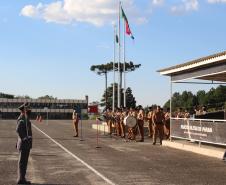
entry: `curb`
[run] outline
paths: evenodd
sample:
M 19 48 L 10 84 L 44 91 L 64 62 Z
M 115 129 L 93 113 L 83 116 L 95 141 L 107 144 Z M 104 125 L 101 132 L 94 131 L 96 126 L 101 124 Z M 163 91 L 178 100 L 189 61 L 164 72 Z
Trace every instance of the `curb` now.
M 210 157 L 215 157 L 213 158 L 221 159 L 226 158 L 226 153 L 225 149 L 215 147 L 211 147 L 207 148 L 204 146 L 202 146 L 200 147 L 193 144 L 194 145 L 187 143 L 189 144 L 183 143 L 181 143 L 173 141 L 169 141 L 163 140 L 163 141 L 162 145 L 168 147 L 185 151 L 191 152 L 202 155 Z M 92 128 L 95 129 L 97 129 L 98 126 L 99 131 L 101 131 L 105 133 L 109 133 L 109 129 L 106 123 L 101 123 L 103 124 L 92 124 Z M 225 158 L 224 156 L 225 154 Z
M 192 152 L 198 154 L 205 155 L 205 156 L 217 158 L 222 160 L 224 155 L 225 151 L 224 149 L 219 149 L 214 147 L 210 148 L 206 148 L 197 146 L 193 146 L 188 144 L 180 143 L 172 141 L 163 141 L 163 146 L 165 146 L 181 150 Z
M 92 124 L 92 129 L 97 129 L 98 127 L 99 131 L 100 131 L 104 132 L 109 133 L 109 129 L 107 123 L 103 122 L 105 123 L 99 124 Z

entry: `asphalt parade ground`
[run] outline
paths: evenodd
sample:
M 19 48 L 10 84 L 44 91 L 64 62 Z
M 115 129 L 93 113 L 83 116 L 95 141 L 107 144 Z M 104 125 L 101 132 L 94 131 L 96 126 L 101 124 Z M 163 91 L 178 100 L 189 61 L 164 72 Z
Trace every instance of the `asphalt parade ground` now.
M 212 185 L 226 185 L 226 163 L 218 159 L 192 153 L 158 145 L 153 146 L 150 138 L 145 138 L 145 143 L 127 142 L 120 138 L 112 137 L 100 133 L 99 144 L 100 148 L 96 148 L 96 131 L 91 128 L 92 121 L 83 121 L 83 141 L 81 141 L 81 137 L 77 138 L 73 138 L 72 125 L 71 121 L 54 120 L 49 122 L 44 121 L 40 123 L 32 120 L 33 126 L 33 148 L 30 155 L 27 175 L 27 179 L 31 180 L 32 184 L 43 185 L 103 185 L 107 184 L 130 185 Z M 17 174 L 17 167 L 18 153 L 15 147 L 17 136 L 15 131 L 16 125 L 16 120 L 0 120 L 0 185 L 11 185 L 16 184 Z

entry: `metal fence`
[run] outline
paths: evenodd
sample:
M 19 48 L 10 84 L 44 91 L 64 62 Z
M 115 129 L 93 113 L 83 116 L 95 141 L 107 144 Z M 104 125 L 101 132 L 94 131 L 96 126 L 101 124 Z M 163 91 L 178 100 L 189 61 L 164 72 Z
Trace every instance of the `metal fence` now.
M 226 120 L 222 120 L 202 119 L 172 118 L 171 119 L 171 137 L 174 138 L 179 138 L 183 139 L 199 141 L 199 142 L 215 144 L 220 145 L 225 145 L 226 147 Z

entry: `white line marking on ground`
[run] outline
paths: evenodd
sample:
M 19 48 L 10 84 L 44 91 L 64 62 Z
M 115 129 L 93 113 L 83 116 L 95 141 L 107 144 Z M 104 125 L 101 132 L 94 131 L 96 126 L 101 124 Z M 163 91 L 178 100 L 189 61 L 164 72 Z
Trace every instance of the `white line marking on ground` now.
M 81 159 L 67 149 L 59 143 L 52 138 L 37 127 L 33 124 L 32 125 L 32 126 L 43 134 L 48 138 L 62 149 L 69 154 L 74 158 L 80 162 L 84 165 L 89 169 L 92 171 L 98 176 L 108 183 L 108 184 L 115 185 L 115 183 L 114 183 L 106 177 L 100 173 L 91 166 Z
M 37 182 L 41 184 L 43 184 L 45 181 L 41 178 L 39 174 L 36 173 L 34 165 L 34 160 L 31 154 L 29 157 L 29 162 L 31 163 L 30 168 L 32 179 L 33 182 Z

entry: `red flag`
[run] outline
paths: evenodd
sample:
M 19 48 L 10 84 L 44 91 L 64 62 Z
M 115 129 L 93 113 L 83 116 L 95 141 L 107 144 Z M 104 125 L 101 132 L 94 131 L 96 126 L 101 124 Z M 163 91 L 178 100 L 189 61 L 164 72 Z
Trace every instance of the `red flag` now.
M 133 34 L 132 33 L 129 26 L 128 22 L 126 20 L 125 24 L 126 22 L 126 33 L 129 35 Z
M 121 10 L 122 14 L 121 14 L 124 19 L 126 26 L 126 34 L 129 35 L 134 41 L 134 37 L 129 26 L 128 20 L 126 16 L 122 7 L 121 6 Z

